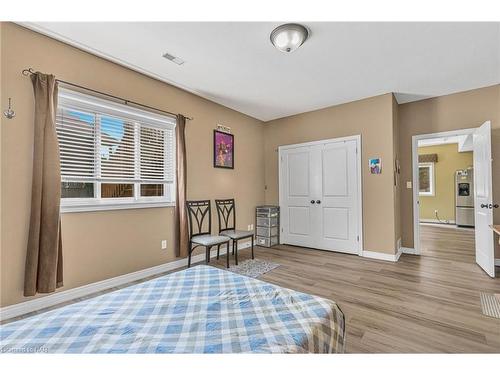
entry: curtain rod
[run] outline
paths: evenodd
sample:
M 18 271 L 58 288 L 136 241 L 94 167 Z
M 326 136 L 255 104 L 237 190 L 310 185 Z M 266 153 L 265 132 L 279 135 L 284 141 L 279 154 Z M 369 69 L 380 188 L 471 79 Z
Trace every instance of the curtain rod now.
M 135 106 L 139 106 L 145 108 L 174 116 L 177 116 L 177 114 L 146 105 L 136 102 L 119 97 L 106 93 L 73 83 L 58 79 L 55 80 L 58 82 L 67 85 L 95 93 L 108 97 L 112 98 L 116 100 L 124 102 L 127 105 L 131 104 Z M 35 71 L 31 68 L 27 68 L 22 71 L 23 76 L 29 76 L 35 74 Z M 186 120 L 194 120 L 194 118 L 185 116 Z

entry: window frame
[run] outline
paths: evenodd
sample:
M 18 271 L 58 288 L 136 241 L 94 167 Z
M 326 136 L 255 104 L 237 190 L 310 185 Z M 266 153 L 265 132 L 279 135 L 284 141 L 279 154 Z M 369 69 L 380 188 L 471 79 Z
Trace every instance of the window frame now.
M 123 104 L 96 96 L 89 95 L 66 88 L 60 88 L 58 95 L 58 108 L 72 107 L 71 103 L 77 103 L 75 109 L 89 112 L 99 116 L 113 116 L 132 121 L 135 136 L 134 147 L 134 180 L 119 179 L 115 181 L 111 179 L 101 178 L 100 173 L 101 162 L 100 151 L 100 143 L 101 135 L 100 120 L 96 125 L 96 136 L 94 141 L 96 157 L 96 163 L 94 171 L 94 178 L 83 180 L 61 177 L 61 184 L 65 182 L 85 182 L 94 184 L 94 198 L 61 198 L 60 205 L 61 213 L 115 210 L 163 207 L 171 207 L 176 205 L 175 198 L 176 143 L 175 139 L 176 119 L 172 116 L 161 115 L 151 111 L 147 111 L 133 106 Z M 156 127 L 160 129 L 171 129 L 173 133 L 171 156 L 172 167 L 174 171 L 171 182 L 163 182 L 151 180 L 143 182 L 137 182 L 140 178 L 140 167 L 141 163 L 140 150 L 140 141 L 139 137 L 141 126 L 141 118 L 147 127 Z M 133 184 L 133 196 L 125 198 L 101 198 L 101 187 L 103 183 Z M 141 196 L 141 185 L 151 185 L 163 184 L 163 196 Z M 168 161 L 167 137 L 164 136 L 164 166 L 166 174 Z
M 422 168 L 429 168 L 429 181 L 430 191 L 428 192 L 421 192 L 420 189 L 420 173 L 418 174 L 419 176 L 418 192 L 419 196 L 435 196 L 435 163 L 433 162 L 423 162 L 418 164 L 419 172 L 421 167 Z

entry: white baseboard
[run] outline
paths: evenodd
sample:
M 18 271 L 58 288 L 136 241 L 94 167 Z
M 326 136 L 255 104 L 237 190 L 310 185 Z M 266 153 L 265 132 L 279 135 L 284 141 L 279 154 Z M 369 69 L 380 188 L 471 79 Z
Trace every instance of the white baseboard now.
M 429 223 L 433 223 L 447 225 L 454 225 L 456 224 L 455 220 L 451 220 L 447 221 L 448 220 L 442 220 L 440 221 L 436 219 L 421 219 L 418 221 L 422 224 Z
M 401 254 L 401 251 L 399 251 L 395 254 L 382 253 L 378 252 L 368 251 L 364 251 L 363 250 L 362 255 L 364 257 L 381 260 L 395 262 L 397 262 Z
M 42 309 L 66 302 L 108 289 L 112 288 L 179 268 L 187 266 L 188 258 L 183 258 L 178 260 L 173 261 L 149 268 L 104 280 L 79 287 L 55 293 L 24 302 L 0 308 L 0 321 L 8 319 Z M 200 262 L 205 260 L 205 254 L 200 254 L 192 257 L 192 263 Z M 242 242 L 238 245 L 238 249 L 244 249 L 251 246 L 251 242 Z M 226 254 L 226 249 L 220 249 L 220 255 Z M 212 250 L 212 258 L 216 256 L 216 252 Z
M 500 258 L 496 258 L 498 259 L 495 259 L 495 266 L 496 266 L 500 267 Z
M 401 247 L 395 255 L 395 260 L 393 261 L 397 262 L 399 259 L 402 253 Z
M 395 261 L 398 261 L 402 253 L 402 240 L 400 237 L 397 242 L 397 251 Z
M 402 253 L 405 254 L 418 255 L 415 249 L 414 248 L 402 247 L 401 250 L 402 248 Z

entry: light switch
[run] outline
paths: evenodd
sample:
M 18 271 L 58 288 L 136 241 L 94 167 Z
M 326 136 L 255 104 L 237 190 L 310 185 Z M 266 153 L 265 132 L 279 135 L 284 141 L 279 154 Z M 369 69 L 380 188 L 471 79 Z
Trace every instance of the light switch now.
M 167 240 L 162 240 L 161 243 L 161 249 L 167 249 Z
M 406 185 L 407 189 L 412 189 L 412 181 L 407 181 Z

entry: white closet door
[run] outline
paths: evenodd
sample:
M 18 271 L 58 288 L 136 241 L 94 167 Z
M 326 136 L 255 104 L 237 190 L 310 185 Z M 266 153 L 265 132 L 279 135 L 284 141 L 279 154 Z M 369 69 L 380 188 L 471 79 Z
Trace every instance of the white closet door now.
M 299 145 L 289 146 L 280 150 L 280 195 L 281 217 L 281 243 L 348 253 L 359 253 L 359 211 L 360 207 L 357 148 L 358 141 L 354 139 L 348 140 L 333 140 L 321 142 L 315 142 L 303 146 Z
M 301 147 L 285 150 L 281 155 L 281 167 L 280 176 L 282 187 L 281 198 L 281 223 L 282 225 L 281 242 L 296 245 L 308 247 L 315 247 L 317 240 L 317 229 L 313 210 L 314 206 L 310 203 L 312 199 L 311 183 L 313 162 L 312 158 L 311 147 Z
M 341 142 L 335 142 L 318 146 L 318 166 L 320 177 L 318 181 L 318 200 L 315 209 L 319 211 L 319 230 L 318 247 L 322 249 L 353 253 L 358 253 L 358 180 L 356 149 L 356 140 Z

